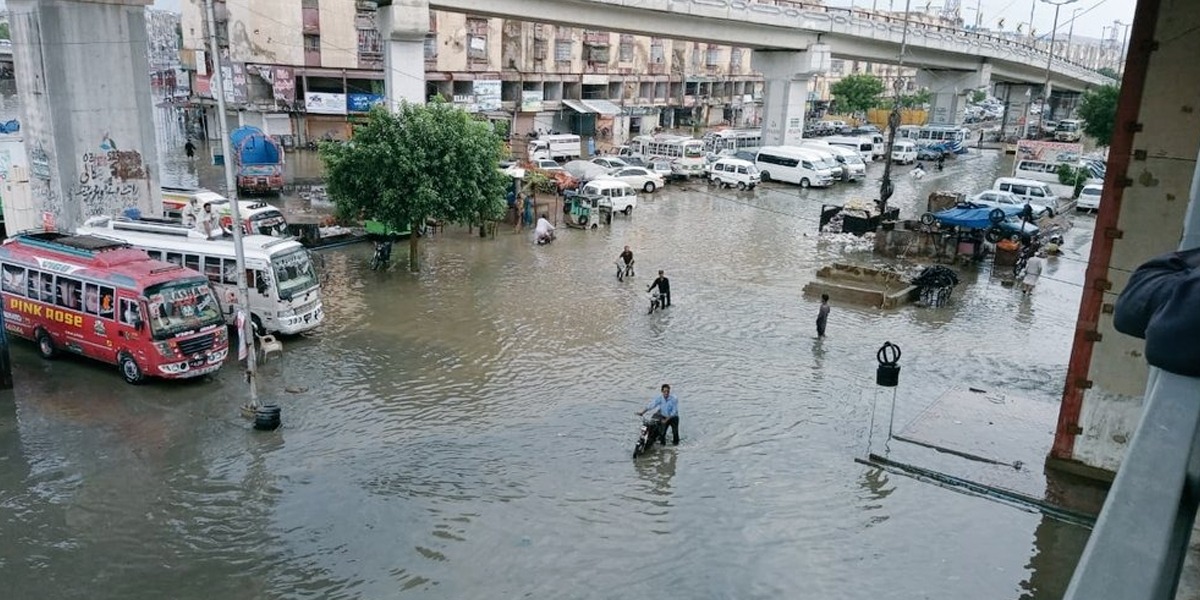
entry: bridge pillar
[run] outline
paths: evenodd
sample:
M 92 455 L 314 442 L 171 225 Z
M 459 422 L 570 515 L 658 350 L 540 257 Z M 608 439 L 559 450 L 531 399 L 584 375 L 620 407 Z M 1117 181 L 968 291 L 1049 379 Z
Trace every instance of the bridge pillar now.
M 966 101 L 973 90 L 990 88 L 991 66 L 983 62 L 978 69 L 973 71 L 963 71 L 922 69 L 918 70 L 916 82 L 918 87 L 927 88 L 932 94 L 929 120 L 930 124 L 949 125 L 960 125 L 964 122 Z
M 1143 11 L 1140 4 L 1129 34 L 1128 51 L 1114 124 L 1102 197 L 1096 221 L 1050 464 L 1110 477 L 1118 468 L 1140 420 L 1148 375 L 1143 341 L 1115 331 L 1112 307 L 1136 268 L 1150 258 L 1179 248 L 1190 197 L 1193 211 L 1200 205 L 1200 173 L 1197 158 L 1200 147 L 1200 111 L 1193 110 L 1195 89 L 1200 89 L 1200 69 L 1185 67 L 1195 62 L 1195 49 L 1200 42 L 1200 3 L 1160 2 Z M 1200 247 L 1200 236 L 1183 239 L 1184 247 Z
M 806 114 L 810 79 L 815 75 L 828 72 L 830 63 L 830 51 L 828 45 L 814 44 L 805 51 L 754 50 L 752 56 L 752 68 L 764 75 L 764 114 L 762 120 L 762 145 L 795 145 L 802 141 Z
M 119 214 L 124 208 L 137 208 L 147 215 L 162 215 L 161 192 L 157 175 L 158 163 L 150 86 L 145 8 L 153 0 L 10 0 L 8 4 L 16 78 L 29 171 L 28 206 L 12 207 L 30 223 L 8 223 L 8 231 L 51 225 L 61 230 L 71 230 L 89 216 Z
M 429 31 L 430 13 L 428 0 L 379 0 L 378 5 L 377 22 L 383 41 L 385 92 L 388 105 L 394 111 L 402 101 L 419 104 L 425 103 L 425 75 L 424 42 Z
M 1006 138 L 1025 138 L 1025 125 L 1030 123 L 1030 107 L 1035 99 L 1043 92 L 1043 86 L 1039 84 L 1001 82 L 995 85 L 995 95 L 1005 103 L 1006 111 L 1002 117 L 1001 125 L 1002 135 Z

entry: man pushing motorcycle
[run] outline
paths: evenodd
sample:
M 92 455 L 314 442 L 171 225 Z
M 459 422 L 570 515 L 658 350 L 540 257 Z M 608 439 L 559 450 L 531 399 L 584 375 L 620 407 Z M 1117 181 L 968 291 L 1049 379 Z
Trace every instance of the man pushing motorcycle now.
M 666 432 L 669 427 L 673 434 L 673 445 L 679 445 L 679 433 L 678 400 L 671 392 L 670 384 L 663 384 L 661 388 L 661 395 L 656 397 L 648 404 L 646 408 L 636 413 L 640 416 L 650 411 L 653 418 L 662 420 L 663 424 L 659 440 L 664 446 L 666 443 Z

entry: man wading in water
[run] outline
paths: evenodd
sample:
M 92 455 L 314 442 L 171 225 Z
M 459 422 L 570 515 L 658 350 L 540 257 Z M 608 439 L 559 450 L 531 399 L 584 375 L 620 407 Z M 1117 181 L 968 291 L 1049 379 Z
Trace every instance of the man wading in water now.
M 830 310 L 828 294 L 822 294 L 821 299 L 822 300 L 816 321 L 816 325 L 818 338 L 824 338 L 828 317 Z

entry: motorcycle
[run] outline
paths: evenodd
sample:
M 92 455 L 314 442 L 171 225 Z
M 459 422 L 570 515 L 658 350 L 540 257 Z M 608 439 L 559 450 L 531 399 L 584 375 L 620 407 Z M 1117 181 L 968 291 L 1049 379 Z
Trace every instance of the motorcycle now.
M 657 413 L 652 416 L 643 416 L 639 438 L 635 446 L 633 453 L 633 458 L 635 459 L 652 447 L 655 441 L 661 441 L 665 446 L 665 438 L 666 430 L 665 421 Z
M 616 276 L 618 281 L 622 281 L 626 277 L 634 277 L 633 263 L 626 265 L 623 260 L 618 259 L 616 262 L 617 269 Z
M 655 310 L 663 308 L 663 295 L 657 291 L 653 291 L 650 296 L 650 306 L 648 314 L 652 314 Z
M 548 245 L 552 243 L 555 239 L 555 233 L 551 232 L 548 236 L 536 236 L 536 245 Z
M 372 270 L 378 270 L 384 268 L 389 264 L 392 247 L 392 242 L 389 240 L 376 242 L 375 251 L 370 264 Z

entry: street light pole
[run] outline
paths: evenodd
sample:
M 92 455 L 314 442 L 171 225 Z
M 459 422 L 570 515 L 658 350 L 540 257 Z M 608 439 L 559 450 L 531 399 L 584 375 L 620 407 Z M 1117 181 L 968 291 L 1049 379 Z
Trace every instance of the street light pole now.
M 1124 27 L 1124 31 L 1122 37 L 1121 49 L 1118 58 L 1118 65 L 1122 75 L 1126 56 L 1128 36 L 1131 25 L 1130 23 L 1122 23 L 1118 21 L 1118 24 Z
M 1080 7 L 1073 10 L 1071 18 L 1068 36 L 1066 44 L 1066 53 L 1068 60 L 1072 60 L 1071 43 L 1072 43 L 1074 22 L 1077 14 L 1083 8 Z
M 227 123 L 224 88 L 216 30 L 216 24 L 213 0 L 205 0 L 209 47 L 214 67 L 212 76 L 217 104 L 219 131 L 222 147 L 226 186 L 230 201 L 238 294 L 240 310 L 249 311 L 249 300 L 244 251 L 242 240 L 242 222 L 240 218 L 236 184 L 232 162 L 232 152 Z M 250 388 L 249 403 L 242 408 L 245 413 L 247 408 L 252 416 L 253 410 L 258 408 L 256 380 L 256 366 L 255 339 L 250 316 L 246 314 L 238 330 L 240 339 L 245 340 L 248 346 L 247 359 L 247 378 Z
M 1034 24 L 1035 9 L 1037 4 L 1037 0 L 1031 0 L 1031 11 L 1029 21 L 1029 35 L 1031 38 L 1034 34 Z
M 1054 45 L 1059 14 L 1061 6 L 1072 3 L 1078 0 L 1060 0 L 1056 2 L 1053 0 L 1040 0 L 1055 6 L 1055 11 L 1047 60 L 1043 93 L 1043 99 L 1039 113 L 1037 133 L 1039 137 L 1042 135 L 1042 128 L 1046 113 L 1049 107 L 1051 94 L 1050 83 L 1052 63 L 1054 54 Z

